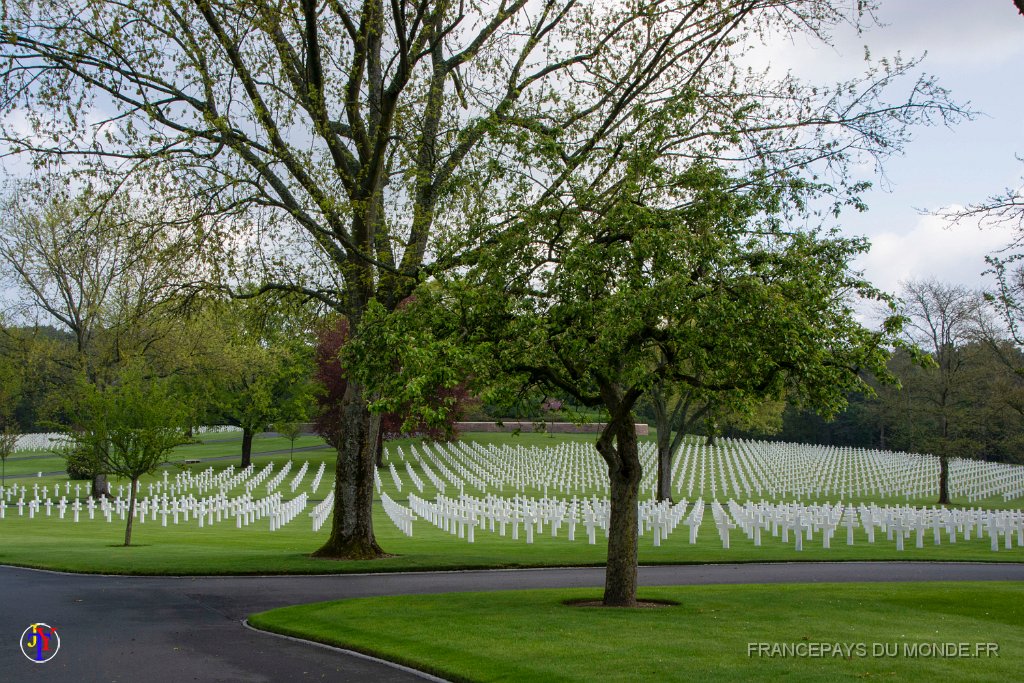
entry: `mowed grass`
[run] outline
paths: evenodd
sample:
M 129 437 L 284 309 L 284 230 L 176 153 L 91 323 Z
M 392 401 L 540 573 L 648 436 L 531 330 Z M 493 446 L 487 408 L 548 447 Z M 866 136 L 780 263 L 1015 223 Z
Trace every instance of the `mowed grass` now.
M 318 573 L 541 566 L 602 565 L 606 558 L 606 538 L 598 531 L 596 545 L 589 545 L 584 525 L 577 525 L 575 542 L 568 542 L 564 525 L 555 539 L 547 526 L 529 545 L 521 527 L 518 541 L 512 539 L 511 527 L 503 537 L 496 531 L 477 529 L 474 544 L 417 519 L 412 539 L 402 535 L 383 512 L 378 499 L 375 503 L 375 530 L 381 546 L 393 556 L 375 561 L 341 562 L 308 557 L 328 538 L 330 519 L 319 532 L 313 532 L 308 509 L 283 528 L 271 533 L 267 518 L 237 530 L 233 518 L 199 529 L 195 519 L 162 528 L 159 516 L 134 525 L 132 548 L 123 548 L 124 521 L 116 517 L 108 524 L 99 513 L 92 521 L 83 510 L 76 525 L 69 510 L 61 520 L 55 507 L 48 518 L 43 510 L 32 520 L 8 503 L 6 518 L 0 521 L 0 563 L 82 572 L 149 574 L 235 574 Z M 822 548 L 819 533 L 798 553 L 792 545 L 764 533 L 760 549 L 736 529 L 731 534 L 731 549 L 724 550 L 707 510 L 696 545 L 688 544 L 688 529 L 682 525 L 656 549 L 649 533 L 640 539 L 640 562 L 648 564 L 821 560 L 933 560 L 1024 561 L 1023 548 L 991 552 L 988 538 L 965 541 L 962 536 L 952 545 L 944 532 L 940 546 L 933 546 L 931 531 L 925 534 L 925 548 L 917 549 L 912 534 L 902 552 L 879 531 L 872 546 L 861 528 L 855 532 L 855 546 L 846 546 L 846 529 L 838 529 L 828 550 Z M 295 445 L 318 448 L 295 453 L 292 472 L 279 487 L 287 499 L 305 491 L 314 502 L 323 499 L 333 484 L 334 453 L 315 437 L 305 437 Z M 210 435 L 205 443 L 186 446 L 175 453 L 175 460 L 238 456 L 241 439 L 227 435 Z M 288 441 L 266 437 L 254 441 L 254 462 L 258 471 L 273 461 L 277 473 L 288 461 Z M 507 443 L 526 446 L 554 444 L 557 438 L 547 435 L 471 434 L 466 437 L 482 443 Z M 381 473 L 383 491 L 404 505 L 412 488 L 403 463 L 395 464 L 405 483 L 402 491 L 397 490 L 386 467 Z M 33 486 L 60 484 L 64 493 L 66 478 L 48 477 L 17 480 L 32 496 Z M 301 486 L 292 494 L 288 482 L 306 460 L 310 468 Z M 189 465 L 193 472 L 238 463 L 232 459 Z M 325 463 L 325 476 L 316 493 L 308 487 L 321 462 Z M 1020 507 L 1020 500 L 1004 503 L 1001 499 L 986 501 L 986 507 Z M 559 435 L 557 439 L 592 443 L 593 435 Z M 143 480 L 142 491 L 145 496 L 148 484 L 162 480 L 162 472 Z M 864 499 L 881 504 L 907 504 L 901 499 Z M 421 497 L 432 501 L 435 492 L 429 482 Z M 407 441 L 389 443 L 391 454 Z M 254 497 L 267 495 L 263 486 L 253 491 Z M 912 500 L 910 504 L 931 504 L 930 500 Z M 528 495 L 540 496 L 542 492 L 529 490 Z M 170 479 L 179 470 L 170 468 Z M 238 487 L 230 495 L 244 492 Z
M 188 459 L 225 459 L 221 467 L 231 464 L 233 456 L 241 460 L 241 438 L 238 433 L 204 434 L 196 442 L 180 446 L 173 451 L 167 468 L 173 473 Z M 10 455 L 6 463 L 5 475 L 11 479 L 6 483 L 30 486 L 38 480 L 37 473 L 47 474 L 64 470 L 66 465 L 64 458 L 56 453 L 45 451 L 25 451 Z M 286 456 L 292 444 L 285 438 L 260 434 L 253 441 L 252 452 L 254 456 L 272 452 L 280 455 L 282 450 Z M 326 453 L 333 453 L 319 436 L 303 435 L 295 440 L 294 449 L 301 449 L 294 454 L 300 463 L 310 448 L 315 447 Z M 41 479 L 65 481 L 67 476 L 43 476 Z M 190 465 L 193 470 L 200 469 L 195 465 Z
M 1024 583 L 890 583 L 880 584 L 754 585 L 643 588 L 640 599 L 676 601 L 678 605 L 651 609 L 606 609 L 564 605 L 564 600 L 600 598 L 594 589 L 523 591 L 372 598 L 289 607 L 249 616 L 249 622 L 260 628 L 368 653 L 459 681 L 539 680 L 548 681 L 692 681 L 787 680 L 999 681 L 1019 680 L 1024 647 Z M 939 651 L 960 655 L 959 644 L 966 643 L 966 657 L 934 656 L 933 644 L 956 643 L 956 649 Z M 822 644 L 846 646 L 839 656 L 822 655 Z M 787 656 L 758 648 L 760 644 L 791 647 Z

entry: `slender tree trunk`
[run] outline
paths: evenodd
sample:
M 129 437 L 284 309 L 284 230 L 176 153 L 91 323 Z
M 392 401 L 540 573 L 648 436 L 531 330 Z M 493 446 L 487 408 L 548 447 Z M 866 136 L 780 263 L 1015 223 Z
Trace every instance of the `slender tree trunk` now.
M 248 427 L 243 428 L 241 469 L 248 467 L 251 463 L 251 459 L 252 443 L 254 435 L 254 430 Z
M 603 602 L 605 606 L 632 607 L 636 605 L 638 552 L 638 503 L 641 468 L 632 413 L 628 410 L 625 417 L 611 420 L 598 440 L 598 450 L 608 464 L 609 471 L 611 500 L 609 537 L 604 597 Z
M 128 510 L 124 544 L 126 547 L 130 545 L 137 491 L 138 483 L 138 477 L 131 480 L 130 487 L 129 506 Z
M 656 494 L 659 501 L 667 501 L 672 502 L 671 493 L 672 442 L 671 435 L 672 427 L 670 414 L 663 394 L 659 389 L 649 393 L 654 410 L 657 436 L 657 453 L 658 473 Z
M 657 490 L 656 492 L 658 501 L 674 502 L 672 496 L 672 476 L 673 454 L 670 445 L 667 444 L 663 446 L 659 436 L 658 453 L 658 469 Z
M 939 486 L 939 504 L 949 504 L 949 495 L 948 488 L 949 470 L 948 455 L 941 455 L 939 458 L 940 465 Z
M 383 467 L 384 437 L 383 431 L 384 427 L 383 423 L 382 416 L 376 416 L 378 425 L 376 432 L 375 463 L 376 467 Z
M 375 540 L 372 521 L 374 468 L 376 445 L 376 436 L 379 431 L 380 416 L 369 413 L 364 395 L 364 388 L 350 379 L 342 401 L 342 419 L 341 438 L 336 465 L 335 502 L 330 538 L 313 556 L 343 559 L 366 559 L 379 557 L 385 554 Z

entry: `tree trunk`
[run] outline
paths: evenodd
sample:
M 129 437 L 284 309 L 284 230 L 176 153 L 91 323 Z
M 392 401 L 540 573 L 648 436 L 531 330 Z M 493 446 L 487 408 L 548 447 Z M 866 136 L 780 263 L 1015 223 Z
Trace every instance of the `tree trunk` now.
M 672 438 L 671 440 L 672 422 L 662 391 L 652 391 L 650 395 L 654 409 L 657 437 L 657 455 L 658 471 L 656 497 L 658 501 L 667 501 L 672 502 L 671 494 Z
M 948 480 L 949 478 L 948 456 L 942 454 L 939 458 L 940 464 L 939 489 L 939 504 L 949 504 Z
M 133 521 L 136 499 L 138 483 L 138 479 L 136 478 L 130 482 L 130 495 L 125 534 L 124 546 L 130 546 L 131 536 L 133 525 Z
M 657 500 L 673 503 L 672 492 L 672 474 L 673 454 L 670 447 L 667 446 L 663 449 L 659 438 L 658 455 L 658 463 Z
M 625 417 L 610 421 L 598 441 L 598 449 L 608 464 L 611 488 L 609 536 L 605 587 L 603 605 L 617 607 L 634 607 L 636 603 L 638 552 L 638 504 L 641 469 L 634 425 L 631 411 Z
M 383 467 L 384 437 L 383 431 L 384 427 L 383 423 L 382 416 L 377 416 L 378 427 L 376 431 L 375 462 L 376 467 Z
M 377 435 L 379 431 L 380 415 L 369 413 L 364 395 L 364 388 L 351 379 L 347 385 L 341 408 L 342 416 L 341 438 L 336 467 L 334 515 L 329 540 L 312 556 L 342 559 L 370 559 L 385 555 L 374 537 L 372 518 L 374 467 Z
M 98 499 L 103 496 L 109 496 L 109 483 L 106 474 L 94 474 L 92 481 L 92 490 L 91 494 L 93 498 Z
M 242 453 L 241 468 L 243 469 L 247 467 L 251 464 L 251 459 L 252 443 L 254 435 L 254 430 L 248 427 L 243 428 Z

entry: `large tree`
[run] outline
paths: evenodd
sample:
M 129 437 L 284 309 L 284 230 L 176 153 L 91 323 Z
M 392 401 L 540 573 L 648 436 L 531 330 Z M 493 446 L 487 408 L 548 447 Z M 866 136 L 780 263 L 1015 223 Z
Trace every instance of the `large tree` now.
M 606 463 L 611 485 L 611 509 L 604 603 L 617 606 L 636 604 L 637 508 L 641 470 L 633 413 L 637 400 L 655 383 L 668 381 L 710 392 L 750 390 L 767 397 L 784 392 L 829 414 L 842 406 L 848 390 L 861 385 L 860 368 L 885 376 L 883 343 L 894 342 L 891 323 L 882 333 L 870 332 L 857 323 L 849 298 L 881 296 L 848 269 L 849 259 L 866 248 L 865 242 L 822 232 L 794 230 L 777 219 L 786 191 L 751 177 L 738 178 L 707 164 L 697 163 L 674 175 L 658 165 L 625 178 L 614 202 L 595 199 L 580 206 L 553 205 L 494 238 L 482 230 L 465 270 L 444 279 L 439 289 L 426 288 L 407 314 L 382 319 L 374 339 L 397 356 L 377 350 L 373 363 L 395 363 L 404 371 L 380 388 L 389 401 L 409 400 L 410 376 L 422 378 L 463 363 L 491 400 L 516 394 L 527 385 L 570 396 L 579 404 L 603 409 L 610 416 L 595 445 Z M 668 208 L 651 206 L 672 199 L 676 205 Z M 364 357 L 372 355 L 368 347 L 357 352 Z
M 154 347 L 176 327 L 166 313 L 174 279 L 191 259 L 190 251 L 182 246 L 178 229 L 168 220 L 162 203 L 152 198 L 139 201 L 122 191 L 124 187 L 87 185 L 76 189 L 50 176 L 37 181 L 13 184 L 4 198 L 0 212 L 0 286 L 5 284 L 13 319 L 20 323 L 19 330 L 4 333 L 3 348 L 30 367 L 42 353 L 47 365 L 45 376 L 36 376 L 32 392 L 44 391 L 47 416 L 35 411 L 34 420 L 64 423 L 69 403 L 65 384 L 72 378 L 82 378 L 100 389 L 114 378 L 125 364 L 154 353 Z M 102 493 L 101 471 L 94 471 L 93 494 Z M 55 325 L 63 334 L 53 334 Z
M 332 317 L 324 322 L 317 335 L 314 378 L 317 385 L 315 414 L 313 422 L 315 431 L 336 449 L 342 437 L 344 427 L 342 417 L 343 400 L 347 389 L 348 376 L 342 361 L 343 349 L 349 337 L 347 320 L 340 317 Z M 444 407 L 445 417 L 440 423 L 429 423 L 422 419 L 410 421 L 409 425 L 405 424 L 410 411 L 401 409 L 380 414 L 376 451 L 376 465 L 382 466 L 383 443 L 386 438 L 396 438 L 404 434 L 423 435 L 436 440 L 448 440 L 456 437 L 455 422 L 462 419 L 468 399 L 464 384 L 453 387 L 436 387 L 435 407 Z
M 908 340 L 926 352 L 933 362 L 931 367 L 910 372 L 903 392 L 916 394 L 921 409 L 932 419 L 934 431 L 922 446 L 938 455 L 940 460 L 939 503 L 948 505 L 949 458 L 954 451 L 952 445 L 956 437 L 956 414 L 968 391 L 964 384 L 969 380 L 969 369 L 983 349 L 976 341 L 983 313 L 983 300 L 979 293 L 964 287 L 932 280 L 905 282 L 902 294 L 905 303 L 903 313 L 907 320 L 906 333 Z
M 70 190 L 61 182 L 51 178 L 35 183 L 22 182 L 11 187 L 0 209 L 0 262 L 4 267 L 0 282 L 8 286 L 14 318 L 24 325 L 57 324 L 73 338 L 73 351 L 64 361 L 96 383 L 127 359 L 140 355 L 169 328 L 156 313 L 172 294 L 171 284 L 189 261 L 189 252 L 178 240 L 179 235 L 166 225 L 159 202 L 139 202 L 115 188 Z
M 370 305 L 393 311 L 425 273 L 432 236 L 462 225 L 476 213 L 528 196 L 560 194 L 596 152 L 628 149 L 630 132 L 671 93 L 688 95 L 675 103 L 684 112 L 700 99 L 705 129 L 690 132 L 693 146 L 720 147 L 718 140 L 746 139 L 747 145 L 731 145 L 739 158 L 787 156 L 784 165 L 861 151 L 884 154 L 899 142 L 878 129 L 942 111 L 946 95 L 927 79 L 910 79 L 909 107 L 891 106 L 880 98 L 886 87 L 911 72 L 912 63 L 881 61 L 863 82 L 817 90 L 816 101 L 790 77 L 771 82 L 726 57 L 761 34 L 798 31 L 823 36 L 852 15 L 830 0 L 747 0 L 613 3 L 501 0 L 481 4 L 368 0 L 306 0 L 296 3 L 143 0 L 131 3 L 5 0 L 4 31 L 6 66 L 0 76 L 3 135 L 16 149 L 124 168 L 158 165 L 166 180 L 157 190 L 187 194 L 199 211 L 229 217 L 203 223 L 203 235 L 257 226 L 261 238 L 221 240 L 235 247 L 275 243 L 275 250 L 256 262 L 267 273 L 261 291 L 292 289 L 327 304 L 346 317 L 357 340 Z M 371 526 L 374 427 L 364 382 L 347 383 L 331 534 L 320 555 L 369 558 L 381 554 Z M 754 91 L 766 93 L 762 104 L 737 117 L 736 99 Z M 816 138 L 824 128 L 843 126 L 851 135 L 834 137 L 824 152 Z M 852 21 L 870 12 L 873 2 L 858 2 Z M 791 135 L 796 118 L 813 125 L 800 136 Z

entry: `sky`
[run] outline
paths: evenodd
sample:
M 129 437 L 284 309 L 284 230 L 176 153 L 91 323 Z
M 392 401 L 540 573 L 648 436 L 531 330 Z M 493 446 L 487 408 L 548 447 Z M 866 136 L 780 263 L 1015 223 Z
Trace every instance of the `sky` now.
M 876 186 L 864 196 L 870 210 L 862 214 L 847 211 L 840 220 L 844 233 L 865 236 L 872 242 L 871 252 L 855 263 L 873 284 L 895 294 L 904 280 L 930 277 L 975 288 L 993 287 L 992 278 L 982 274 L 986 267 L 984 258 L 1010 241 L 1009 230 L 981 229 L 967 223 L 952 229 L 930 211 L 978 202 L 1024 182 L 1024 136 L 1024 21 L 1010 0 L 880 0 L 879 25 L 858 36 L 853 30 L 836 33 L 832 48 L 801 39 L 795 44 L 772 44 L 763 58 L 810 81 L 829 84 L 861 74 L 865 44 L 875 58 L 901 53 L 906 57 L 925 56 L 921 69 L 936 76 L 956 100 L 979 112 L 976 118 L 951 127 L 918 128 L 901 156 L 887 160 L 882 183 L 872 169 L 864 169 Z M 6 159 L 3 165 L 15 173 L 16 160 Z M 834 0 L 851 7 L 856 0 Z
M 950 90 L 954 100 L 980 112 L 976 118 L 951 127 L 918 128 L 901 156 L 888 160 L 884 165 L 885 182 L 878 182 L 864 197 L 870 209 L 864 214 L 846 213 L 840 221 L 844 233 L 869 237 L 872 251 L 856 263 L 872 283 L 887 291 L 897 292 L 901 281 L 930 277 L 975 288 L 992 288 L 993 280 L 982 274 L 986 267 L 984 257 L 1010 242 L 1009 230 L 979 229 L 976 223 L 949 228 L 943 220 L 926 212 L 978 202 L 1024 182 L 1024 133 L 1024 20 L 1010 0 L 881 0 L 877 19 L 883 24 L 859 36 L 852 30 L 836 34 L 834 48 L 806 44 L 771 46 L 772 66 L 792 69 L 795 74 L 816 82 L 829 83 L 861 72 L 865 45 L 875 59 L 900 52 L 905 57 L 925 56 L 921 68 L 937 77 L 940 84 Z

